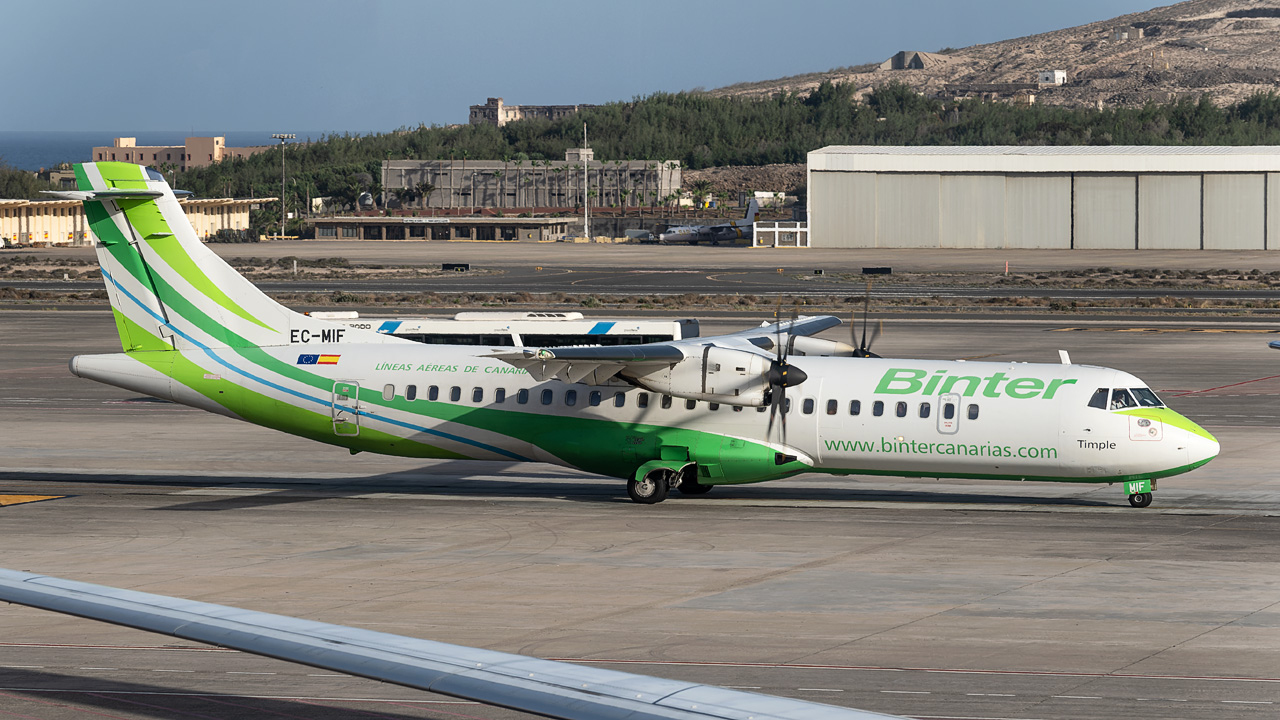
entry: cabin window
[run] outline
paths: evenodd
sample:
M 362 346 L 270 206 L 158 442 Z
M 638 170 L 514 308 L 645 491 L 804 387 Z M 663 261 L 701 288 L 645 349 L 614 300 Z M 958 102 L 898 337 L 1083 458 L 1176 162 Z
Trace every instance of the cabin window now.
M 904 401 L 900 401 L 896 403 L 896 416 L 901 418 L 906 416 L 907 412 L 907 403 Z
M 472 394 L 472 402 L 477 403 L 483 402 L 484 395 L 484 391 L 482 387 L 474 387 Z
M 736 405 L 732 408 L 734 412 L 742 412 L 744 408 L 741 406 Z
M 1161 407 L 1165 404 L 1148 388 L 1144 387 L 1138 388 L 1130 388 L 1139 405 L 1143 407 Z
M 861 404 L 860 400 L 851 400 L 849 406 L 849 414 L 855 416 L 860 414 L 861 410 Z
M 873 404 L 873 415 L 877 417 L 882 416 L 884 412 L 884 402 L 876 400 Z
M 528 389 L 520 389 L 517 393 L 517 404 L 527 404 L 529 400 L 530 393 Z
M 708 407 L 709 411 L 718 411 L 720 407 L 719 403 L 709 403 Z
M 1108 388 L 1099 388 L 1094 392 L 1089 401 L 1088 406 L 1099 409 L 1106 409 L 1108 397 L 1110 392 Z
M 591 391 L 589 394 L 589 405 L 593 407 L 599 406 L 601 403 L 601 393 L 598 391 Z
M 974 420 L 978 419 L 979 415 L 979 406 L 976 404 L 970 404 L 967 409 L 967 415 L 969 420 Z
M 497 388 L 495 391 L 494 400 L 495 404 L 501 404 L 505 402 L 506 394 L 505 388 Z
M 571 407 L 576 405 L 577 397 L 577 390 L 570 389 L 565 391 L 564 399 L 565 405 Z
M 769 405 L 762 405 L 764 406 L 759 406 L 756 408 L 757 412 L 761 413 L 765 412 L 769 409 Z
M 553 390 L 549 389 L 544 389 L 541 394 L 541 404 L 545 406 L 546 405 L 550 405 L 553 401 Z
M 415 400 L 417 395 L 417 390 L 416 385 L 411 384 L 406 386 L 405 395 L 405 399 L 409 401 Z
M 395 386 L 392 384 L 385 384 L 382 393 L 382 397 L 384 401 L 390 401 L 394 399 L 395 395 Z
M 837 414 L 839 405 L 838 401 L 834 399 L 827 400 L 826 409 L 826 415 L 833 415 Z
M 663 409 L 667 409 L 671 408 L 672 404 L 672 397 L 668 395 L 663 395 L 661 401 L 661 406 Z
M 928 402 L 922 402 L 919 407 L 919 418 L 926 418 L 930 417 L 931 409 L 931 404 Z
M 624 392 L 615 392 L 614 399 L 614 406 L 620 408 L 625 406 L 626 400 L 626 396 Z
M 637 394 L 637 407 L 643 409 L 648 407 L 648 403 L 649 399 L 648 393 L 642 392 Z
M 461 395 L 461 388 L 458 386 L 454 386 L 450 388 L 449 400 L 453 402 L 457 402 L 460 401 Z
M 428 391 L 428 400 L 433 401 L 438 400 L 439 394 L 439 388 L 436 386 L 429 386 Z
M 955 418 L 956 410 L 956 405 L 953 403 L 945 403 L 943 407 L 943 415 L 945 420 L 951 420 Z
M 693 399 L 686 399 L 685 405 L 687 410 L 695 410 L 697 403 L 697 401 Z
M 785 414 L 789 414 L 791 412 L 792 404 L 792 398 L 786 398 L 781 411 Z
M 813 414 L 815 410 L 815 402 L 813 398 L 805 398 L 802 403 L 802 411 L 804 415 Z
M 1110 408 L 1113 410 L 1122 409 L 1133 407 L 1137 404 L 1127 389 L 1119 388 L 1112 391 Z

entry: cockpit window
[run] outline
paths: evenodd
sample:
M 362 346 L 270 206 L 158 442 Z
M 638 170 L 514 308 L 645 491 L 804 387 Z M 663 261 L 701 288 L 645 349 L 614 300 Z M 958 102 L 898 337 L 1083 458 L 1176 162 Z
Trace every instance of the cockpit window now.
M 1107 403 L 1110 392 L 1109 388 L 1098 388 L 1093 394 L 1088 404 L 1089 407 L 1106 410 L 1107 406 Z
M 1164 404 L 1149 388 L 1141 387 L 1139 388 L 1131 388 L 1131 391 L 1140 407 L 1162 407 Z
M 1137 404 L 1128 390 L 1121 388 L 1117 388 L 1112 391 L 1110 409 L 1115 410 L 1135 407 Z

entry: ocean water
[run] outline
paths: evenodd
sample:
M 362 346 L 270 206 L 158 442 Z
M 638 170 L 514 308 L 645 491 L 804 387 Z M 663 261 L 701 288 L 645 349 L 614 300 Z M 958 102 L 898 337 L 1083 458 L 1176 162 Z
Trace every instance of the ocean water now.
M 228 147 L 240 147 L 260 145 L 272 145 L 279 141 L 271 140 L 272 131 L 157 131 L 153 132 L 69 131 L 14 131 L 0 130 L 0 160 L 12 167 L 33 171 L 54 166 L 63 162 L 85 162 L 91 160 L 92 147 L 111 145 L 115 137 L 136 137 L 138 145 L 182 145 L 187 137 L 225 136 Z M 326 133 L 322 131 L 296 132 L 299 141 L 318 139 Z

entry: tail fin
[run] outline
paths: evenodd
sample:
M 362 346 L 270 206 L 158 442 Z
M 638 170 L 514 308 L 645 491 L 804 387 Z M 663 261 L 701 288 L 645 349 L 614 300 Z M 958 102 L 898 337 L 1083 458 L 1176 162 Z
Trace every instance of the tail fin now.
M 757 199 L 753 197 L 749 202 L 745 223 L 750 224 L 755 222 L 759 211 L 759 204 Z
M 163 176 L 154 170 L 130 163 L 103 162 L 74 165 L 79 191 L 54 194 L 83 201 L 87 220 L 97 243 L 97 253 L 118 328 L 125 351 L 174 349 L 188 346 L 237 347 L 284 345 L 296 340 L 305 328 L 308 339 L 314 331 L 317 341 L 351 341 L 360 331 L 335 325 L 294 312 L 272 300 L 208 248 L 198 238 Z M 385 336 L 368 333 L 371 337 L 363 342 L 386 342 Z

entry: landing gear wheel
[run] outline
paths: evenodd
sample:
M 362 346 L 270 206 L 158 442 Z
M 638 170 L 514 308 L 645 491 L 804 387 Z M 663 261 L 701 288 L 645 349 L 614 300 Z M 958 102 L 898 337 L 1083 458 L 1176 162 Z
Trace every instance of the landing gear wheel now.
M 669 489 L 669 482 L 667 474 L 664 470 L 663 472 L 651 472 L 639 481 L 633 479 L 627 481 L 627 492 L 632 501 L 641 504 L 656 504 L 666 499 Z
M 677 489 L 684 495 L 702 495 L 711 491 L 714 486 L 700 483 L 693 479 L 686 479 L 681 482 Z
M 1131 506 L 1137 508 L 1144 508 L 1149 506 L 1152 502 L 1153 498 L 1153 494 L 1149 492 L 1145 493 L 1137 493 L 1129 495 L 1128 499 Z

